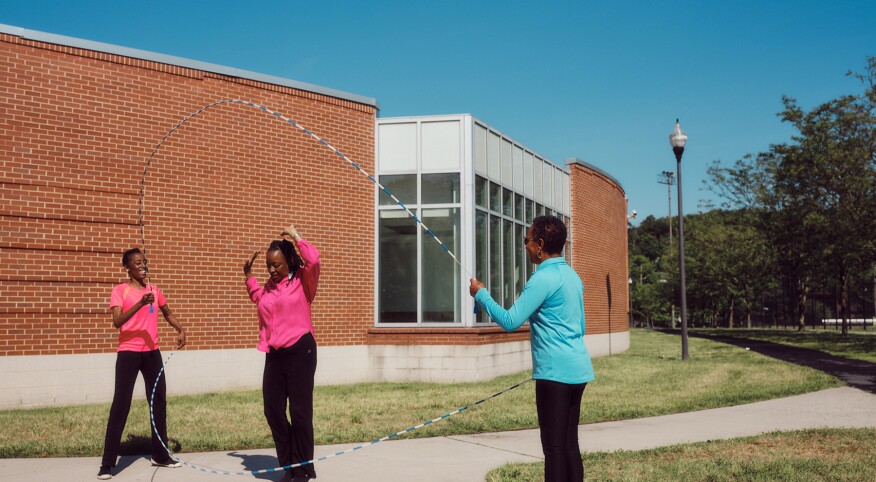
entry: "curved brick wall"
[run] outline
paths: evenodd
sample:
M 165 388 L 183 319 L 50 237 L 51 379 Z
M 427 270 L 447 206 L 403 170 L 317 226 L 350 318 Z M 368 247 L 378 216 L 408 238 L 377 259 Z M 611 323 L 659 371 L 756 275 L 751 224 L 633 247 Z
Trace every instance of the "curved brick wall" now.
M 587 335 L 609 334 L 629 331 L 629 302 L 626 201 L 625 192 L 616 181 L 599 170 L 582 161 L 570 160 L 568 164 L 571 172 L 571 197 L 572 207 L 571 235 L 573 240 L 572 265 L 582 278 L 585 288 L 584 298 Z

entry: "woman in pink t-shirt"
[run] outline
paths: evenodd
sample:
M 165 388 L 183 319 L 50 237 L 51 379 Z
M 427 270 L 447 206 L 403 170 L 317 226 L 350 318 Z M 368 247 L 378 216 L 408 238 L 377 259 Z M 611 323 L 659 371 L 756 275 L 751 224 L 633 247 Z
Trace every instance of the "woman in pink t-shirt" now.
M 139 372 L 143 374 L 147 399 L 151 399 L 153 387 L 163 365 L 158 343 L 158 326 L 156 304 L 165 319 L 178 333 L 176 347 L 181 349 L 186 343 L 186 333 L 171 311 L 161 290 L 156 285 L 147 285 L 147 261 L 138 247 L 124 252 L 122 263 L 129 276 L 129 281 L 115 286 L 112 292 L 110 305 L 114 325 L 119 331 L 119 343 L 115 369 L 115 390 L 106 431 L 104 451 L 98 478 L 102 480 L 110 479 L 119 451 L 122 435 L 130 408 L 134 386 Z M 155 392 L 153 406 L 155 422 L 162 440 L 167 440 L 166 423 L 165 377 L 161 377 Z M 156 434 L 152 430 L 152 465 L 163 467 L 181 467 L 180 463 L 173 460 L 161 444 Z
M 263 395 L 264 413 L 274 439 L 279 463 L 283 466 L 311 460 L 314 453 L 314 437 L 312 420 L 314 377 L 317 360 L 317 347 L 312 333 L 311 304 L 316 294 L 320 271 L 320 259 L 318 250 L 299 235 L 292 225 L 280 235 L 291 238 L 273 241 L 266 252 L 267 269 L 270 279 L 261 287 L 252 273 L 252 266 L 260 252 L 255 252 L 243 267 L 248 293 L 257 306 L 259 321 L 259 342 L 257 348 L 267 354 L 263 375 Z M 303 482 L 317 477 L 312 463 L 286 471 L 283 481 Z M 285 414 L 288 405 L 289 419 Z

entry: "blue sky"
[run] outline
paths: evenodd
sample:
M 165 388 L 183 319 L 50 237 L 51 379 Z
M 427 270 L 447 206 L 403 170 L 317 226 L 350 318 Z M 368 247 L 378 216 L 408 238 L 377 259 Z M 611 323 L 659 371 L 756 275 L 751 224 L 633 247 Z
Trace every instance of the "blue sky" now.
M 383 116 L 471 113 L 557 163 L 574 156 L 600 167 L 620 181 L 639 217 L 668 215 L 667 188 L 657 182 L 658 173 L 676 168 L 667 137 L 677 116 L 690 137 L 683 161 L 684 213 L 699 212 L 701 200 L 713 197 L 702 188 L 707 166 L 714 160 L 729 162 L 789 140 L 794 131 L 777 118 L 782 94 L 796 98 L 805 109 L 843 94 L 861 92 L 860 83 L 844 75 L 848 70 L 863 71 L 867 55 L 876 55 L 876 1 L 725 1 L 721 2 L 575 1 L 270 1 L 252 2 L 202 1 L 150 2 L 30 0 L 6 3 L 0 12 L 0 23 L 218 64 L 325 86 L 378 99 Z M 678 210 L 673 187 L 673 214 Z

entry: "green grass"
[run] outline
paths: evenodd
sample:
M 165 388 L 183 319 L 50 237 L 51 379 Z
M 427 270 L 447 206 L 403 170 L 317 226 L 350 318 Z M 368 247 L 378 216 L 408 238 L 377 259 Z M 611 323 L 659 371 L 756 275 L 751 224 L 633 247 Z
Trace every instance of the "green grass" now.
M 757 481 L 819 482 L 876 480 L 876 429 L 819 429 L 790 432 L 780 432 L 745 438 L 680 445 L 648 450 L 589 453 L 583 455 L 586 480 L 613 481 L 686 482 Z M 543 480 L 544 463 L 519 464 L 504 465 L 488 473 L 486 482 L 531 482 Z
M 871 327 L 866 331 L 859 329 L 849 332 L 847 336 L 842 336 L 839 331 L 831 329 L 827 330 L 816 329 L 799 332 L 795 330 L 740 329 L 697 329 L 691 331 L 712 335 L 751 339 L 771 342 L 819 350 L 833 355 L 876 363 L 876 329 Z
M 594 359 L 597 380 L 588 385 L 582 405 L 582 423 L 638 418 L 740 404 L 809 392 L 842 385 L 841 381 L 820 372 L 775 360 L 743 349 L 699 338 L 690 338 L 690 360 L 680 361 L 680 337 L 641 329 L 631 332 L 631 349 L 624 354 Z M 480 383 L 372 383 L 319 387 L 315 391 L 314 421 L 317 445 L 369 441 L 409 427 L 480 400 L 528 378 L 530 373 L 519 373 Z M 174 451 L 217 451 L 273 447 L 273 443 L 263 416 L 260 390 L 168 397 L 168 427 Z M 70 407 L 0 411 L 0 458 L 86 456 L 101 455 L 109 404 Z M 418 437 L 537 428 L 533 382 L 510 392 L 450 418 L 405 436 Z M 123 440 L 123 453 L 149 453 L 150 426 L 146 401 L 134 401 Z

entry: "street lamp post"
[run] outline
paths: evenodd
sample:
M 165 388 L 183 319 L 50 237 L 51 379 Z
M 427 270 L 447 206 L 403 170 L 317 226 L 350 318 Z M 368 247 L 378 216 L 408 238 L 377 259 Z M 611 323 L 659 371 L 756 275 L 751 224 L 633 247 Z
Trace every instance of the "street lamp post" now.
M 631 276 L 629 279 L 628 293 L 630 313 L 630 327 L 633 328 L 634 326 L 633 306 L 632 299 L 632 285 L 633 281 Z M 631 214 L 627 216 L 628 224 L 633 230 L 637 229 L 632 226 L 631 222 L 636 219 L 637 215 L 637 210 L 632 210 Z M 635 246 L 635 235 L 636 231 L 633 231 L 633 246 Z
M 681 128 L 677 118 L 675 126 L 669 136 L 671 145 L 677 161 L 678 208 L 679 258 L 680 280 L 681 300 L 680 298 L 681 320 L 682 352 L 682 360 L 688 360 L 687 312 L 686 299 L 685 263 L 683 221 L 682 192 L 681 161 L 688 136 Z

